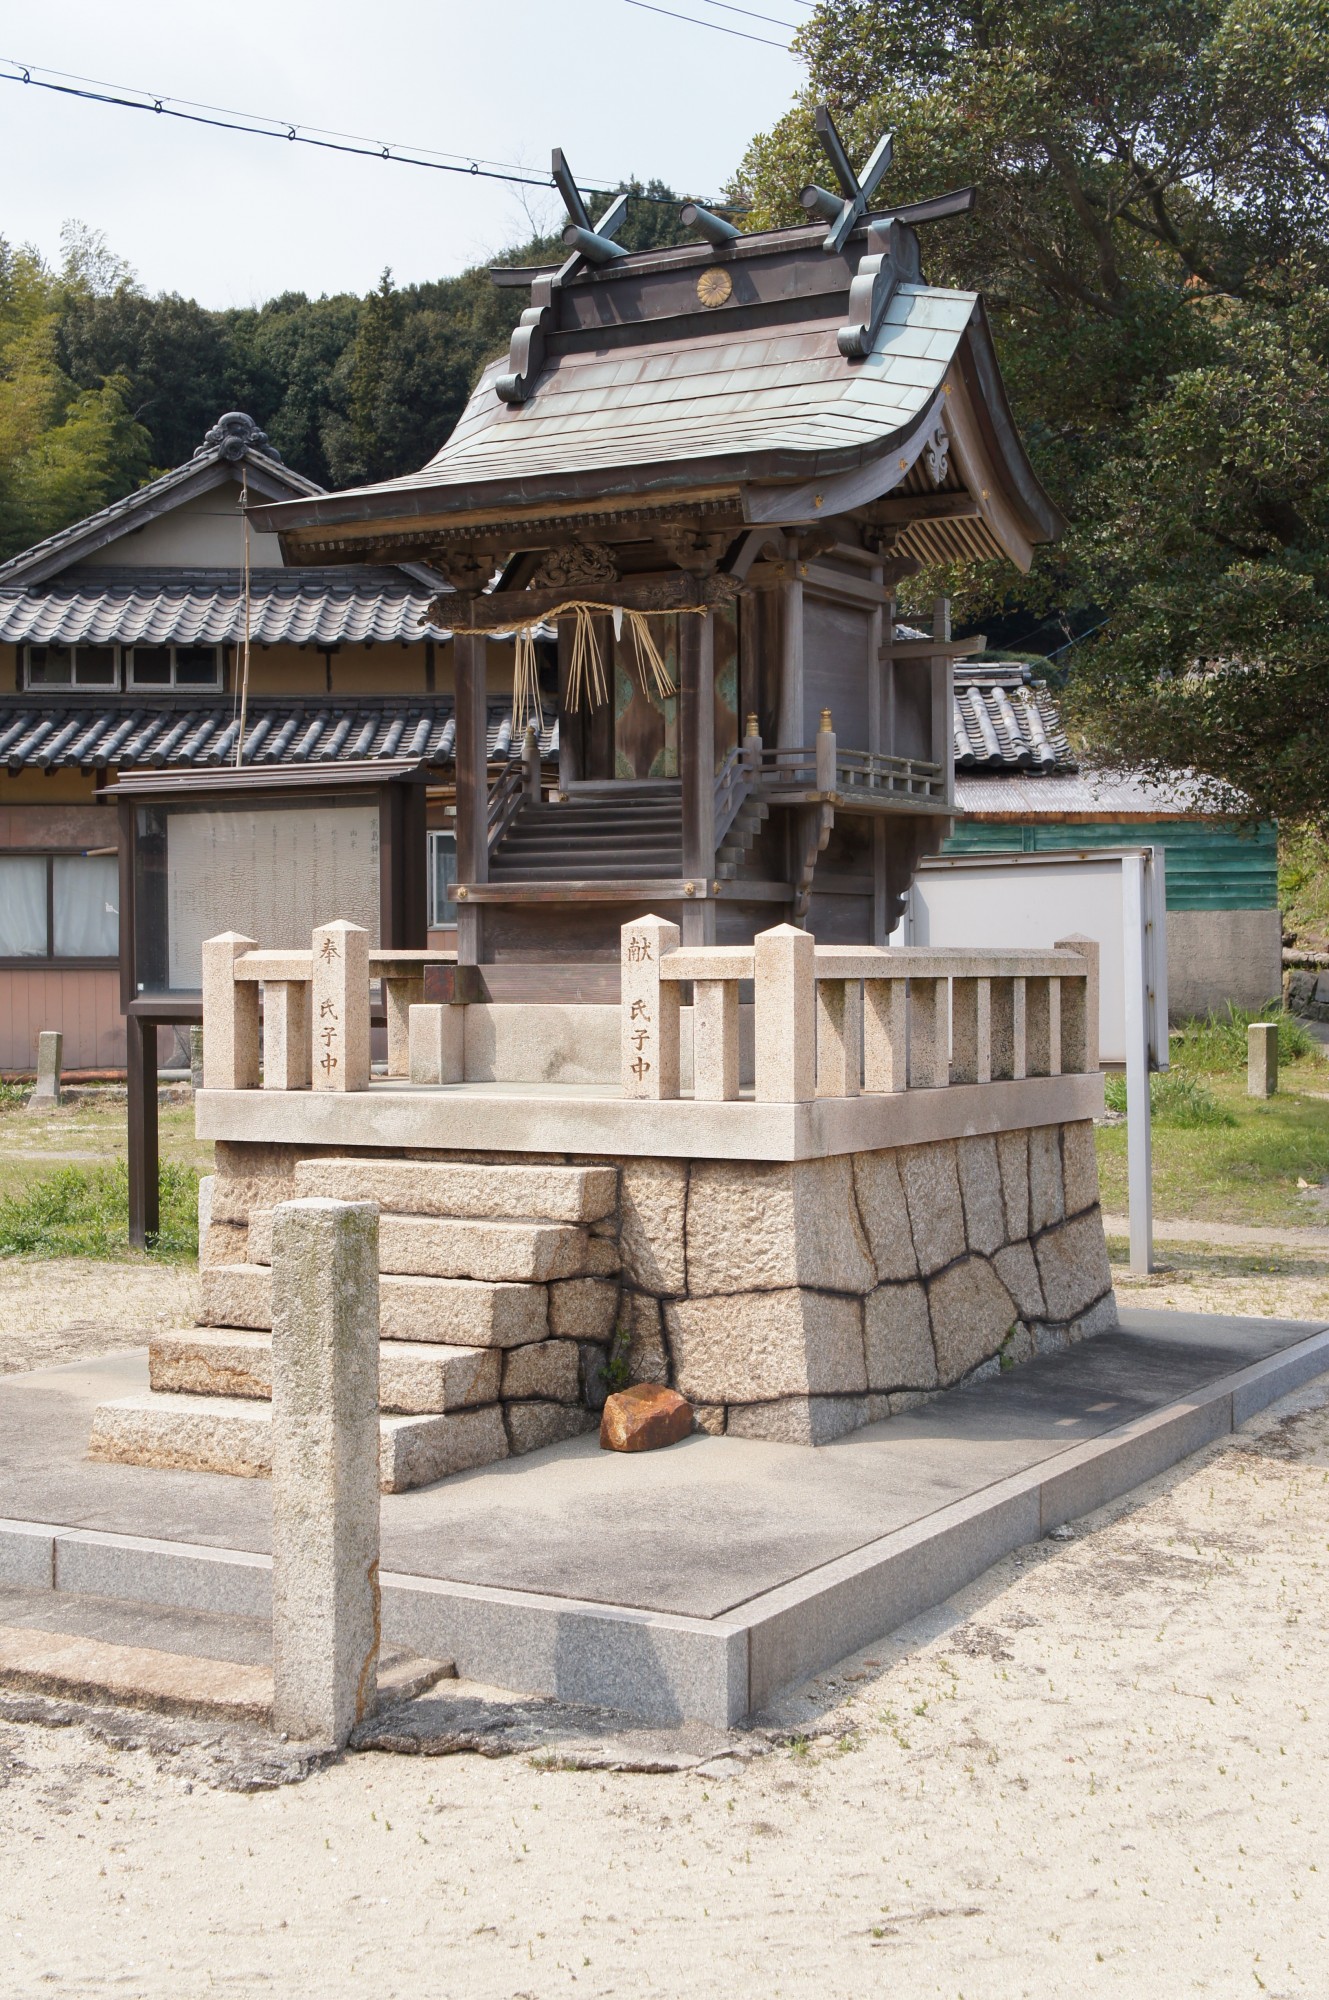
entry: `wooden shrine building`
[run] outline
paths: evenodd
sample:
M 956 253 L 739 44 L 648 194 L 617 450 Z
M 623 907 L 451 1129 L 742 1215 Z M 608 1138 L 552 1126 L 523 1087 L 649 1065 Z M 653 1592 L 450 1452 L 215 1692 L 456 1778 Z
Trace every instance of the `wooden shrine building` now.
M 1016 436 L 979 297 L 926 284 L 917 228 L 970 208 L 971 189 L 890 211 L 873 204 L 891 152 L 885 139 L 859 179 L 824 111 L 817 121 L 838 187 L 804 189 L 808 224 L 749 234 L 692 203 L 682 211 L 696 242 L 628 255 L 615 240 L 628 196 L 593 224 L 559 152 L 553 170 L 569 212 L 563 265 L 493 274 L 531 291 L 508 355 L 485 371 L 453 436 L 416 476 L 253 509 L 256 525 L 278 535 L 288 565 L 426 562 L 450 582 L 445 621 L 455 635 L 458 943 L 461 960 L 484 966 L 491 998 L 592 997 L 597 965 L 616 983 L 621 924 L 647 909 L 679 922 L 685 943 L 742 942 L 781 920 L 804 924 L 825 941 L 884 943 L 918 858 L 939 848 L 953 820 L 951 664 L 957 653 L 941 606 L 930 637 L 897 637 L 893 595 L 900 580 L 935 562 L 1008 556 L 1022 568 L 1061 525 Z M 486 633 L 535 633 L 542 620 L 558 627 L 558 782 L 532 755 L 491 781 L 486 771 Z M 537 647 L 517 645 L 516 722 L 539 711 Z

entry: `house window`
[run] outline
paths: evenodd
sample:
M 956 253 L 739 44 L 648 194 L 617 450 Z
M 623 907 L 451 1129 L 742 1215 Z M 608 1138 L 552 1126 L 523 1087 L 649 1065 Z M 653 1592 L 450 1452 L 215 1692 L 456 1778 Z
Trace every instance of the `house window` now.
M 136 689 L 216 688 L 221 685 L 220 648 L 211 646 L 162 645 L 158 646 L 137 646 L 128 650 L 128 685 Z
M 430 831 L 427 836 L 428 896 L 428 923 L 430 928 L 451 927 L 457 923 L 456 906 L 449 899 L 449 891 L 456 878 L 456 838 L 452 831 Z
M 119 876 L 115 856 L 0 854 L 0 960 L 116 960 L 119 949 Z
M 116 689 L 119 685 L 118 649 L 113 646 L 80 645 L 76 646 L 30 645 L 25 648 L 26 684 L 29 688 L 87 688 Z

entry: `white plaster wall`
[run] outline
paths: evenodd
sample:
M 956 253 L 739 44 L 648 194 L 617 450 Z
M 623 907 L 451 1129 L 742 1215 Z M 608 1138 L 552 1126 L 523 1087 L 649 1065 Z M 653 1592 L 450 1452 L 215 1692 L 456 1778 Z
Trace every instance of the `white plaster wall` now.
M 122 535 L 82 560 L 88 566 L 163 568 L 167 567 L 240 568 L 243 562 L 243 538 L 239 508 L 240 482 L 234 479 L 188 501 L 139 530 Z M 279 542 L 276 536 L 250 533 L 250 560 L 253 568 L 284 568 Z

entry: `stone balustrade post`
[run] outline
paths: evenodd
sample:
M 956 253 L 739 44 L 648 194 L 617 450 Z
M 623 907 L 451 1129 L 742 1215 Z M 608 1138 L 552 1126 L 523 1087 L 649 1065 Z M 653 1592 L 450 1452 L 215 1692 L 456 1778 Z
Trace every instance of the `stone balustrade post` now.
M 228 931 L 203 942 L 201 951 L 204 1041 L 203 1074 L 204 1088 L 223 1090 L 256 1089 L 259 1084 L 259 985 L 252 981 L 237 981 L 234 974 L 235 960 L 256 947 L 254 939 Z
M 301 1741 L 340 1747 L 375 1704 L 379 1641 L 379 1327 L 378 1212 L 376 1204 L 309 1198 L 279 1204 L 274 1212 L 272 1244 L 272 1366 L 273 1728 Z
M 872 1093 L 895 1093 L 907 1089 L 907 984 L 903 977 L 887 979 L 869 979 L 864 982 L 864 1091 Z
M 1054 949 L 1074 952 L 1086 961 L 1087 971 L 1083 980 L 1068 978 L 1062 980 L 1062 1064 L 1066 1073 L 1096 1073 L 1099 1068 L 1100 948 L 1097 940 L 1077 934 L 1056 941 Z
M 337 1093 L 367 1090 L 370 1070 L 369 932 L 344 920 L 336 920 L 313 931 L 312 1033 L 313 1049 L 312 1082 L 314 1090 Z
M 738 1099 L 740 1086 L 739 983 L 733 980 L 694 980 L 693 985 L 693 1095 L 695 1100 L 724 1101 Z
M 1031 1076 L 1050 1076 L 1058 1073 L 1060 1033 L 1058 994 L 1052 990 L 1060 985 L 1057 980 L 1040 976 L 1025 979 L 1026 1007 L 1026 1073 Z
M 309 981 L 264 981 L 263 989 L 263 1089 L 288 1091 L 309 1089 L 311 1084 L 310 985 Z
M 650 915 L 621 927 L 621 1071 L 625 1097 L 658 1100 L 678 1098 L 680 1087 L 680 991 L 678 983 L 661 980 L 661 960 L 680 946 L 680 926 Z
M 790 1103 L 808 1101 L 816 1095 L 816 1045 L 815 942 L 810 933 L 784 923 L 758 934 L 754 942 L 755 1050 L 755 1096 L 758 1101 Z
M 817 1069 L 816 1092 L 819 1097 L 847 1097 L 859 1095 L 863 1036 L 863 984 L 857 980 L 819 979 L 816 983 L 817 1015 Z
M 992 1080 L 992 980 L 978 977 L 957 977 L 951 981 L 951 1081 L 955 1083 L 986 1083 Z
M 948 979 L 932 977 L 911 977 L 909 983 L 909 1083 L 911 1088 L 943 1088 L 949 1083 L 949 1043 L 947 1013 Z

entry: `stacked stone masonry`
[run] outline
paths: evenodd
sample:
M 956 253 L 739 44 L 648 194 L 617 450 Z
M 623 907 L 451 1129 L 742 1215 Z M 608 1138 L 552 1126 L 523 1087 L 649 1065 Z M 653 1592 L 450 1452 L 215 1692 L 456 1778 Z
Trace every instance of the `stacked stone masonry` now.
M 948 1389 L 1117 1323 L 1099 1207 L 1093 1125 L 1085 1122 L 800 1162 L 514 1159 L 512 1155 L 319 1155 L 308 1148 L 220 1143 L 202 1258 L 203 1326 L 155 1338 L 150 1349 L 151 1394 L 103 1407 L 93 1434 L 95 1456 L 261 1474 L 270 1468 L 272 1212 L 280 1201 L 313 1194 L 380 1204 L 382 1483 L 390 1491 L 541 1447 L 594 1427 L 609 1387 L 648 1381 L 679 1389 L 709 1432 L 817 1445 Z

